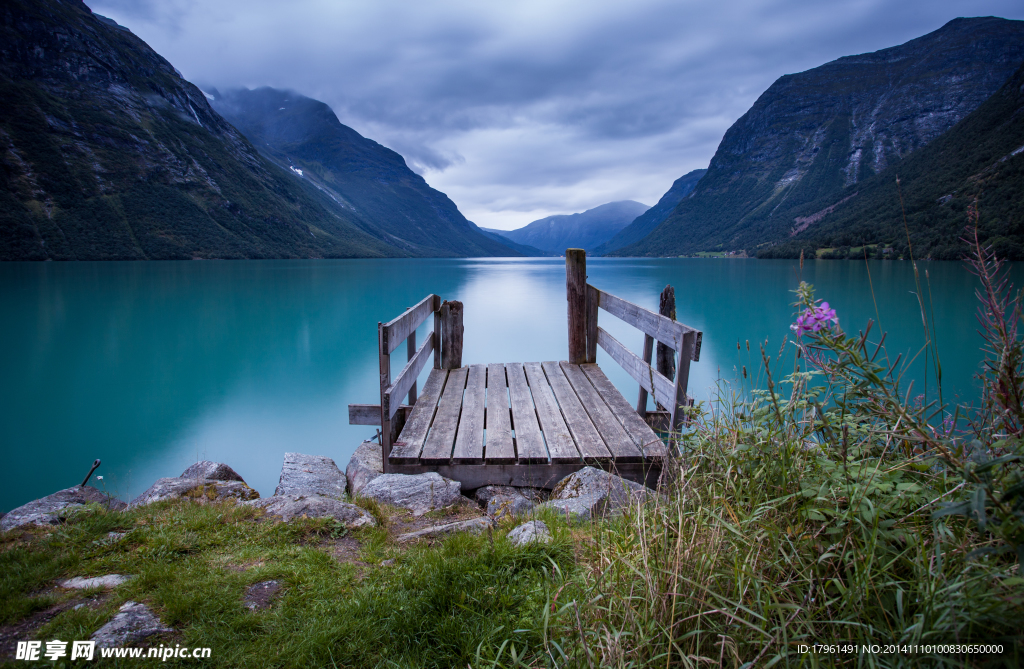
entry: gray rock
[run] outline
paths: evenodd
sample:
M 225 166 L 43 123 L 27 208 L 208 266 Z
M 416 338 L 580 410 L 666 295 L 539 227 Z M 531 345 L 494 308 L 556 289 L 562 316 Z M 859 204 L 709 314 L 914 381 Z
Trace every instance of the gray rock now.
M 149 636 L 156 634 L 173 632 L 173 628 L 165 627 L 159 620 L 148 608 L 145 604 L 129 601 L 120 607 L 119 612 L 107 623 L 93 634 L 91 638 L 99 648 L 115 647 L 133 644 Z
M 114 588 L 130 580 L 134 576 L 129 576 L 117 574 L 111 574 L 109 575 L 89 578 L 83 577 L 76 577 L 60 582 L 61 587 L 72 589 L 109 588 Z
M 526 515 L 529 511 L 533 509 L 535 504 L 534 500 L 539 497 L 535 490 L 529 489 L 522 489 L 509 486 L 499 486 L 493 485 L 476 489 L 475 499 L 486 507 L 488 515 L 497 520 L 507 516 L 513 517 Z
M 244 479 L 229 466 L 225 464 L 208 461 L 200 461 L 190 466 L 181 474 L 181 478 L 202 479 L 226 481 L 239 481 L 244 482 Z
M 543 543 L 549 543 L 552 538 L 549 529 L 543 521 L 530 521 L 513 529 L 507 536 L 511 543 L 515 546 L 523 546 L 532 542 Z
M 408 542 L 418 539 L 435 537 L 458 532 L 466 532 L 479 533 L 493 527 L 492 521 L 487 518 L 476 518 L 472 519 L 435 526 L 412 532 L 403 534 L 396 537 L 396 541 L 400 543 Z
M 417 475 L 393 474 L 382 474 L 371 481 L 361 490 L 361 495 L 394 506 L 411 510 L 416 517 L 432 510 L 447 507 L 462 500 L 460 483 L 440 476 L 436 471 Z
M 285 453 L 278 486 L 275 491 L 274 496 L 291 495 L 318 495 L 338 499 L 344 498 L 346 486 L 346 479 L 333 460 L 324 456 L 314 456 L 297 453 Z
M 381 446 L 374 441 L 363 441 L 352 455 L 345 471 L 349 494 L 353 496 L 359 494 L 366 484 L 383 473 Z
M 311 518 L 331 517 L 351 528 L 377 525 L 373 516 L 358 506 L 330 498 L 317 495 L 276 495 L 273 497 L 260 499 L 243 503 L 249 506 L 264 509 L 268 515 L 278 516 L 286 522 L 296 518 L 306 517 Z
M 262 610 L 270 607 L 277 594 L 281 589 L 281 583 L 276 580 L 270 580 L 251 585 L 247 588 L 246 593 L 243 598 L 243 604 L 252 611 Z
M 69 512 L 90 503 L 97 503 L 109 510 L 119 510 L 125 508 L 125 504 L 113 497 L 91 486 L 75 486 L 27 503 L 5 514 L 0 521 L 0 530 L 5 531 L 27 525 L 37 525 L 42 526 L 60 523 L 61 518 Z
M 160 478 L 147 490 L 129 504 L 130 509 L 165 500 L 187 498 L 200 502 L 209 502 L 233 499 L 241 501 L 259 499 L 259 493 L 243 482 L 232 480 L 228 481 L 174 477 Z
M 550 508 L 556 510 L 560 515 L 564 515 L 569 522 L 580 522 L 603 516 L 605 512 L 606 501 L 604 497 L 598 494 L 592 494 L 568 499 L 553 499 L 541 504 L 537 508 Z

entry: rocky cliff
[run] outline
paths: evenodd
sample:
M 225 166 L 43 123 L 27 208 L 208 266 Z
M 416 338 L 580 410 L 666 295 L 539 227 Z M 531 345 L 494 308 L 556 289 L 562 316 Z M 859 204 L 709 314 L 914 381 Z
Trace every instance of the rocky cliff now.
M 409 169 L 401 155 L 367 138 L 340 122 L 329 106 L 322 102 L 289 91 L 261 88 L 253 90 L 210 91 L 214 108 L 249 139 L 265 157 L 326 195 L 340 207 L 356 213 L 364 231 L 411 254 L 429 256 L 519 256 L 520 252 L 483 233 L 469 222 L 445 194 L 431 188 L 421 176 Z
M 405 253 L 362 231 L 358 215 L 331 206 L 263 158 L 244 137 L 211 108 L 205 96 L 141 40 L 109 19 L 96 16 L 78 0 L 9 0 L 0 7 L 0 227 L 0 259 L 144 259 L 386 256 Z
M 856 185 L 942 135 L 996 92 L 1024 60 L 1024 22 L 989 17 L 953 20 L 938 30 L 894 48 L 839 59 L 809 71 L 780 77 L 726 133 L 703 179 L 662 224 L 641 241 L 612 252 L 616 255 L 679 255 L 701 250 L 756 250 L 788 237 L 798 218 L 812 216 L 821 200 L 839 201 L 856 193 Z

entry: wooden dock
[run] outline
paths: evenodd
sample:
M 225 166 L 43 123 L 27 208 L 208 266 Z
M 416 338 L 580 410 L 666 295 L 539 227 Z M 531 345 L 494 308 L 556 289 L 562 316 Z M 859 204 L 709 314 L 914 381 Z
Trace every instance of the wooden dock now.
M 390 323 L 378 323 L 381 403 L 349 405 L 350 424 L 380 425 L 384 472 L 414 474 L 432 471 L 461 482 L 466 489 L 496 484 L 551 488 L 564 477 L 587 465 L 606 469 L 632 480 L 654 485 L 670 450 L 651 426 L 656 424 L 666 432 L 679 428 L 691 399 L 686 395 L 690 361 L 699 359 L 701 332 L 674 321 L 674 297 L 669 315 L 657 314 L 586 284 L 585 252 L 573 248 L 566 251 L 569 361 L 461 365 L 463 305 L 431 294 Z M 640 387 L 636 409 L 617 390 L 596 363 L 596 347 L 600 346 L 637 381 Z M 635 355 L 597 324 L 599 308 L 644 332 L 643 357 Z M 407 363 L 392 382 L 390 356 L 404 340 L 407 344 Z M 416 329 L 433 314 L 435 327 L 421 346 L 416 347 Z M 433 352 L 433 367 L 421 393 L 417 394 L 416 379 Z M 659 370 L 651 365 L 655 341 L 659 342 Z M 661 411 L 646 411 L 649 393 Z

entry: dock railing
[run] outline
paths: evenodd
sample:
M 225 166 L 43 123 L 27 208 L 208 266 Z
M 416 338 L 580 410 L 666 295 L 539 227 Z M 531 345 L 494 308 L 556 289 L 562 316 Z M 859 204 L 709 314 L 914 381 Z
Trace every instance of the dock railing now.
M 417 378 L 433 352 L 433 367 L 439 369 L 457 369 L 461 366 L 463 335 L 463 304 L 457 301 L 443 301 L 438 295 L 430 294 L 418 303 L 387 323 L 378 322 L 380 405 L 349 404 L 349 424 L 380 425 L 384 473 L 388 472 L 391 447 L 401 430 L 417 399 Z M 392 382 L 391 377 L 391 354 L 406 341 L 407 361 Z M 434 319 L 433 328 L 418 349 L 416 345 L 416 329 L 432 315 Z M 406 396 L 409 404 L 401 403 Z
M 598 345 L 640 385 L 637 413 L 648 419 L 647 403 L 648 393 L 657 404 L 667 408 L 666 422 L 659 426 L 670 432 L 678 431 L 685 419 L 685 408 L 694 402 L 687 394 L 690 362 L 699 360 L 702 332 L 678 322 L 667 316 L 650 311 L 597 288 L 587 282 L 585 250 L 581 249 L 566 249 L 566 282 L 568 310 L 569 363 L 595 363 Z M 645 333 L 643 357 L 637 356 L 598 324 L 599 310 L 603 310 Z M 655 339 L 676 353 L 674 380 L 669 379 L 651 365 Z M 663 421 L 649 420 L 658 424 Z

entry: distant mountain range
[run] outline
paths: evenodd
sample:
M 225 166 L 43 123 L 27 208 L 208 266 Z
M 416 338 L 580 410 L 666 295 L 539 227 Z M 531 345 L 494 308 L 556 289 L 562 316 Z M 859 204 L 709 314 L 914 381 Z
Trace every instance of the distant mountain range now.
M 639 241 L 645 237 L 662 223 L 670 215 L 681 200 L 692 192 L 695 186 L 708 170 L 698 169 L 690 172 L 675 181 L 668 192 L 660 199 L 658 203 L 641 214 L 628 225 L 608 240 L 597 246 L 593 250 L 593 255 L 604 255 L 622 247 Z
M 794 239 L 808 239 L 808 248 L 818 244 L 899 244 L 893 228 L 902 226 L 902 219 L 891 216 L 899 202 L 895 193 L 887 194 L 883 210 L 881 198 L 872 197 L 873 206 L 857 211 L 884 216 L 873 226 L 858 218 L 857 235 L 840 223 L 843 211 L 862 201 L 873 175 L 887 174 L 893 186 L 896 167 L 968 117 L 1003 86 L 1024 60 L 1024 22 L 989 17 L 953 20 L 938 30 L 902 45 L 868 54 L 845 57 L 813 69 L 778 79 L 726 133 L 705 175 L 664 221 L 644 238 L 609 251 L 611 255 L 675 256 L 702 251 L 745 250 L 763 255 L 792 252 Z M 920 254 L 946 258 L 960 234 L 947 225 L 943 233 L 929 232 L 927 208 L 908 211 L 908 218 L 920 218 Z M 982 157 L 971 153 L 976 147 L 963 145 L 957 159 L 978 165 Z M 938 178 L 947 168 L 933 163 L 921 178 Z M 1019 177 L 1009 193 L 1019 202 L 1023 196 Z
M 490 229 L 486 231 L 503 236 L 517 243 L 535 247 L 550 254 L 561 255 L 568 248 L 583 248 L 589 252 L 608 241 L 650 208 L 636 201 L 627 200 L 608 203 L 582 212 L 568 215 L 556 215 L 537 220 L 519 229 L 508 231 Z
M 325 194 L 340 207 L 355 214 L 358 226 L 366 233 L 409 254 L 424 256 L 482 256 L 521 255 L 500 240 L 484 234 L 466 219 L 446 195 L 429 187 L 423 178 L 408 168 L 401 155 L 363 136 L 341 123 L 328 105 L 293 92 L 262 88 L 253 90 L 210 91 L 214 108 L 249 139 L 263 156 Z
M 296 95 L 276 116 L 267 108 L 286 93 L 268 90 L 238 93 L 229 99 L 242 133 L 211 107 L 206 96 L 131 32 L 107 18 L 95 15 L 79 0 L 9 0 L 0 18 L 0 260 L 381 257 L 387 256 L 522 255 L 508 245 L 482 233 L 459 213 L 454 204 L 406 167 L 402 157 L 342 126 L 326 105 Z

